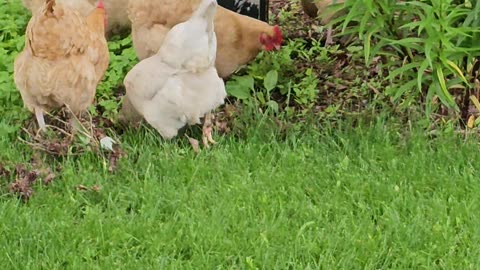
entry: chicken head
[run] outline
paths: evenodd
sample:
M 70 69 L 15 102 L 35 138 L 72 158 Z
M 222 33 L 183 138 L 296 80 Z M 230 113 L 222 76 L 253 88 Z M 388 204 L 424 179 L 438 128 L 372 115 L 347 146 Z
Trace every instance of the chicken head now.
M 268 34 L 269 33 L 262 33 L 259 38 L 262 45 L 262 50 L 269 51 L 276 50 L 280 49 L 283 41 L 283 36 L 281 31 L 278 25 L 275 25 L 272 30 L 272 33 Z

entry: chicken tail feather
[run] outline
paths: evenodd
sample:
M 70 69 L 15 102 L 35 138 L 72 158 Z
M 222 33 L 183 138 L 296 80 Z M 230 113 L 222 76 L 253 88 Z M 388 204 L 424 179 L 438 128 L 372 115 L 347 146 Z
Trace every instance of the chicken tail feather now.
M 41 108 L 36 107 L 35 109 L 35 113 L 36 119 L 38 123 L 39 127 L 42 131 L 46 131 L 46 126 L 44 118 L 43 111 Z
M 202 0 L 196 11 L 195 9 L 194 14 L 193 12 L 192 17 L 201 17 L 208 18 L 213 17 L 217 5 L 216 1 L 212 0 Z

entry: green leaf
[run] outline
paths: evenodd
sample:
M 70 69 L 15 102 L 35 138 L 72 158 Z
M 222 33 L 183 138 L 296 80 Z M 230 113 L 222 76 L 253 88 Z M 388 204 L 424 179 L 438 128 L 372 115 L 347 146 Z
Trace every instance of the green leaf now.
M 261 105 L 265 104 L 266 103 L 266 99 L 263 93 L 264 92 L 258 92 L 257 91 L 256 96 Z
M 455 107 L 456 105 L 454 100 L 453 99 L 446 86 L 445 78 L 443 72 L 442 67 L 438 65 L 436 68 L 436 71 L 438 82 L 440 86 L 441 91 L 436 93 L 438 93 L 440 98 L 444 104 L 450 107 Z
M 416 81 L 417 80 L 411 80 L 401 86 L 397 89 L 394 92 L 392 99 L 395 101 L 397 100 L 408 91 L 412 91 L 412 89 L 415 89 Z
M 265 77 L 264 82 L 264 86 L 268 92 L 269 92 L 274 89 L 277 85 L 278 81 L 278 72 L 275 70 L 270 70 Z
M 246 89 L 254 90 L 254 78 L 251 76 L 247 75 L 247 76 L 238 77 L 236 78 L 236 82 L 243 87 L 248 88 Z
M 476 96 L 472 95 L 471 94 L 470 99 L 473 103 L 476 108 L 476 109 L 480 111 L 480 103 L 477 98 Z
M 271 101 L 268 101 L 266 105 L 267 105 L 267 107 L 275 113 L 277 114 L 279 111 L 279 106 L 277 102 L 273 100 L 269 100 Z
M 451 68 L 451 70 L 455 72 L 461 79 L 465 84 L 468 84 L 468 82 L 463 73 L 460 69 L 455 63 L 450 60 L 446 59 L 441 59 L 444 60 L 447 65 L 447 67 Z
M 423 90 L 422 89 L 422 84 L 424 76 L 424 74 L 426 70 L 429 66 L 428 60 L 427 62 L 425 59 L 421 65 L 418 71 L 417 78 L 417 86 L 419 91 Z
M 226 87 L 227 92 L 229 95 L 239 99 L 244 100 L 250 98 L 251 96 L 250 92 L 254 90 L 254 80 L 252 76 L 243 76 L 241 77 L 236 77 L 235 76 L 233 80 L 227 82 Z

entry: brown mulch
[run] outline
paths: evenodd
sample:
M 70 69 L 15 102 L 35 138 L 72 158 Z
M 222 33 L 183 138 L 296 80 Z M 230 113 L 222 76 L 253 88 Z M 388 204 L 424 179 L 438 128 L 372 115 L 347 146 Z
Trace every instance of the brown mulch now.
M 270 10 L 270 20 L 272 24 L 278 24 L 282 29 L 285 38 L 290 39 L 299 38 L 314 39 L 319 40 L 324 39 L 324 32 L 319 31 L 319 19 L 309 17 L 302 9 L 301 5 L 295 1 L 281 0 L 270 0 L 269 4 Z M 289 16 L 282 20 L 280 15 L 278 14 L 283 11 L 288 12 Z
M 340 105 L 340 108 L 357 111 L 363 108 L 367 105 L 363 99 L 375 96 L 381 95 L 381 91 L 369 83 L 384 72 L 381 69 L 381 58 L 376 58 L 369 67 L 365 67 L 364 59 L 356 57 L 357 53 L 348 52 L 350 51 L 346 48 L 351 45 L 354 40 L 347 37 L 337 38 L 333 36 L 335 44 L 330 47 L 337 48 L 328 51 L 328 61 L 319 61 L 315 59 L 308 61 L 301 59 L 294 59 L 294 63 L 297 69 L 298 74 L 310 68 L 317 76 L 320 82 L 318 87 L 320 91 L 316 110 L 322 111 L 331 105 L 335 106 Z M 319 19 L 310 17 L 303 11 L 302 7 L 297 1 L 279 0 L 270 0 L 270 14 L 271 22 L 280 26 L 286 39 L 301 39 L 305 41 L 305 49 L 309 49 L 314 42 L 324 46 L 326 35 L 326 27 L 322 26 Z M 369 92 L 365 97 L 351 91 L 354 88 L 365 88 L 361 85 L 368 85 Z M 282 16 L 278 15 L 282 12 Z

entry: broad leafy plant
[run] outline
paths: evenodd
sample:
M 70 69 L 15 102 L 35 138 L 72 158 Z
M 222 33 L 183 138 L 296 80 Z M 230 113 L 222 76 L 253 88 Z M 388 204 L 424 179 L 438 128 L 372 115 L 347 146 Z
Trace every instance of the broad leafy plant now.
M 246 74 L 233 76 L 227 83 L 227 91 L 229 95 L 248 103 L 264 108 L 269 112 L 277 115 L 283 111 L 283 107 L 287 112 L 292 109 L 289 105 L 293 104 L 306 111 L 312 108 L 315 104 L 318 98 L 319 86 L 318 74 L 310 67 L 299 70 L 296 61 L 303 61 L 307 64 L 313 62 L 324 62 L 328 61 L 327 50 L 318 43 L 313 44 L 311 48 L 307 49 L 305 40 L 296 39 L 290 41 L 281 51 L 273 53 L 261 53 L 255 62 L 250 63 L 244 70 Z
M 437 111 L 440 104 L 457 112 L 464 112 L 468 110 L 470 98 L 477 100 L 471 96 L 475 89 L 476 75 L 478 70 L 477 59 L 480 55 L 480 4 L 474 1 L 433 0 L 412 1 L 380 0 L 346 0 L 345 7 L 348 12 L 334 20 L 332 24 L 340 24 L 343 35 L 357 35 L 364 46 L 364 55 L 367 66 L 378 56 L 382 56 L 389 73 L 388 78 L 393 86 L 388 88 L 387 93 L 393 101 L 398 102 L 407 107 L 419 101 L 424 101 L 427 115 Z
M 118 110 L 120 106 L 120 99 L 119 97 L 123 95 L 123 79 L 130 69 L 138 62 L 132 43 L 131 36 L 128 36 L 122 39 L 118 39 L 109 41 L 110 60 L 109 67 L 105 75 L 104 79 L 99 85 L 97 89 L 97 102 L 102 112 L 103 116 L 112 119 L 118 114 Z M 96 112 L 95 108 L 92 108 L 92 112 Z
M 3 119 L 23 119 L 28 116 L 22 108 L 22 103 L 20 95 L 15 86 L 13 78 L 13 66 L 14 60 L 18 53 L 24 46 L 24 34 L 26 26 L 30 17 L 26 15 L 27 11 L 18 3 L 14 1 L 8 1 L 0 6 L 0 13 L 5 15 L 0 17 L 0 103 L 8 105 L 0 107 L 0 113 Z M 10 133 L 15 132 L 18 127 L 2 122 L 0 124 L 0 130 Z

